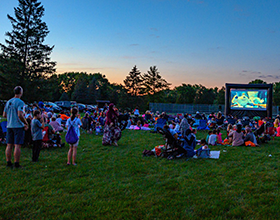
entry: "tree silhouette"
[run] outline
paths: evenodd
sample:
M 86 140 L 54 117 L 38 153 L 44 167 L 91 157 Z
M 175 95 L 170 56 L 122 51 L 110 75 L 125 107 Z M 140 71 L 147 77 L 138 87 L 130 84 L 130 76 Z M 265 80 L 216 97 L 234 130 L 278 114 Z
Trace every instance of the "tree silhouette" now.
M 155 94 L 163 90 L 168 89 L 171 84 L 161 77 L 159 72 L 156 66 L 151 66 L 149 70 L 143 76 L 143 85 L 145 93 L 146 94 L 154 95 Z
M 43 91 L 45 81 L 42 80 L 54 73 L 56 63 L 50 60 L 50 55 L 54 47 L 43 44 L 44 41 L 49 32 L 46 23 L 41 20 L 44 15 L 44 7 L 36 0 L 19 0 L 19 6 L 14 9 L 15 17 L 8 15 L 7 16 L 12 25 L 12 30 L 6 33 L 7 38 L 5 41 L 6 45 L 0 44 L 2 59 L 9 60 L 14 60 L 21 63 L 20 67 L 21 67 L 20 71 L 12 72 L 13 76 L 5 77 L 8 80 L 15 77 L 19 77 L 22 86 L 25 87 L 32 88 L 32 92 L 37 94 Z M 28 93 L 28 90 L 24 91 Z
M 248 83 L 251 84 L 268 84 L 266 82 L 260 79 L 256 79 L 250 82 Z
M 139 94 L 141 90 L 141 87 L 143 80 L 141 76 L 141 72 L 137 69 L 136 64 L 132 69 L 129 74 L 124 81 L 125 87 L 132 96 L 135 96 Z

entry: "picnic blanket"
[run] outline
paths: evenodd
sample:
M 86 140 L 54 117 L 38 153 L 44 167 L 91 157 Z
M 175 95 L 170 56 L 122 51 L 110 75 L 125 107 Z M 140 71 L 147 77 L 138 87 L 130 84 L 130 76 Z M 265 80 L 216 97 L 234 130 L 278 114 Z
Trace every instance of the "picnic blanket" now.
M 219 159 L 220 153 L 220 151 L 210 151 L 210 158 L 213 159 Z M 196 154 L 195 156 L 192 157 L 196 159 L 197 159 L 197 158 Z

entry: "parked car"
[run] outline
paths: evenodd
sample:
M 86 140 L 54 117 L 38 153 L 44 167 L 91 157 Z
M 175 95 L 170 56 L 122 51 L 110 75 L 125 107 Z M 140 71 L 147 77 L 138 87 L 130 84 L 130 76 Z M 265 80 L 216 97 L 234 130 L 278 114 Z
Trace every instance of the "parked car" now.
M 56 101 L 55 104 L 59 106 L 59 107 L 63 109 L 70 110 L 71 106 L 71 102 L 69 101 Z
M 63 109 L 56 104 L 52 102 L 44 102 L 45 105 L 49 105 L 55 113 L 60 113 L 62 110 Z
M 79 112 L 84 112 L 86 109 L 86 105 L 79 103 L 77 105 Z
M 93 112 L 95 111 L 95 107 L 92 105 L 88 105 L 86 106 L 88 110 L 88 111 Z

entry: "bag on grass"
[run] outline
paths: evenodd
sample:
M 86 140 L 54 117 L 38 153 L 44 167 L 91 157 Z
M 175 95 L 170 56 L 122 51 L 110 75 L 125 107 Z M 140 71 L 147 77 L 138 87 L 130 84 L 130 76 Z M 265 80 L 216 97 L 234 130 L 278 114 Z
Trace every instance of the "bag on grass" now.
M 245 146 L 257 147 L 256 146 L 254 143 L 250 141 L 246 141 L 245 144 Z
M 78 139 L 79 139 L 77 135 L 74 127 L 73 124 L 72 125 L 69 121 L 70 126 L 65 137 L 67 143 L 69 144 L 73 144 L 77 143 Z

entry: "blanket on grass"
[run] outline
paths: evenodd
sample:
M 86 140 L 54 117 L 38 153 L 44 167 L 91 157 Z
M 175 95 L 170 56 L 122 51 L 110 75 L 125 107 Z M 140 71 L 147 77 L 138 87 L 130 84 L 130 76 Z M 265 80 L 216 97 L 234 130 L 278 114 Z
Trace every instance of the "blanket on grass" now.
M 210 158 L 213 159 L 219 159 L 220 153 L 220 151 L 210 151 Z M 196 159 L 198 158 L 195 154 L 195 156 L 192 157 Z

